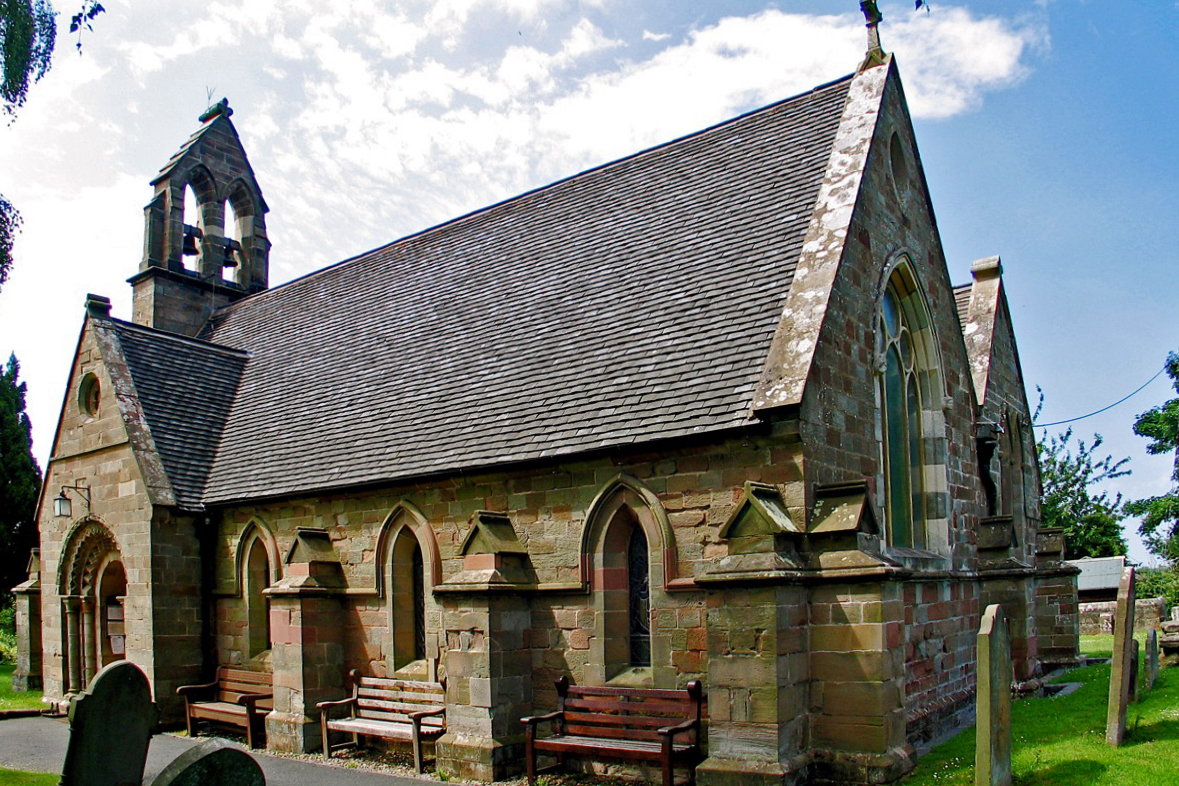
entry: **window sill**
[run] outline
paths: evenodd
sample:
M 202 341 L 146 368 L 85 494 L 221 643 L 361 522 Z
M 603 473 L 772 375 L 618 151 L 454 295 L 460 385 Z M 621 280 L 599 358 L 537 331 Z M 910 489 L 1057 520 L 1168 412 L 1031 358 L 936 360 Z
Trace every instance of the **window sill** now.
M 606 687 L 647 688 L 652 688 L 654 683 L 652 667 L 628 667 L 610 679 L 606 683 Z
M 947 555 L 924 549 L 886 546 L 883 550 L 883 555 L 909 569 L 916 571 L 943 571 L 951 568 L 951 558 Z

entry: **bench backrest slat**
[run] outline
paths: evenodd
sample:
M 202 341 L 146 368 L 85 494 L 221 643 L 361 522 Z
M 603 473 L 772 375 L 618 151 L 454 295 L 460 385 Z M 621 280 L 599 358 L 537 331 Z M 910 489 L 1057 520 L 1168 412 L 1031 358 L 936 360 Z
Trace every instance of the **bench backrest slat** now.
M 273 677 L 270 673 L 239 669 L 224 666 L 219 668 L 218 673 L 218 681 L 229 681 L 240 682 L 269 688 L 273 683 Z
M 592 699 L 570 698 L 565 701 L 565 709 L 571 709 L 623 713 L 633 713 L 646 714 L 663 713 L 671 717 L 691 717 L 695 711 L 695 705 L 691 702 L 674 702 L 658 700 L 651 701 L 596 698 Z
M 429 705 L 439 705 L 444 703 L 444 693 L 430 693 L 399 690 L 387 690 L 370 687 L 362 684 L 358 689 L 356 694 L 358 699 L 363 700 L 370 698 L 386 701 L 399 701 Z
M 445 690 L 442 684 L 422 681 L 404 680 L 359 676 L 354 670 L 350 675 L 353 682 L 353 716 L 360 719 L 380 720 L 409 724 L 411 714 L 445 706 Z M 445 716 L 441 714 L 422 718 L 423 727 L 440 729 L 445 727 Z
M 618 698 L 668 699 L 679 701 L 691 701 L 688 691 L 681 689 L 622 688 L 606 687 L 596 687 L 568 685 L 567 696 L 604 696 Z
M 600 713 L 575 712 L 567 709 L 564 716 L 567 723 L 595 724 L 639 729 L 648 728 L 662 728 L 674 725 L 686 719 L 682 716 L 678 717 L 626 715 L 611 715 Z
M 405 690 L 418 692 L 444 694 L 444 689 L 441 684 L 432 682 L 369 677 L 363 676 L 359 678 L 361 686 L 368 686 L 384 690 Z
M 217 700 L 236 704 L 240 697 L 259 694 L 268 694 L 272 692 L 273 678 L 272 674 L 222 666 L 218 668 L 217 679 Z M 255 704 L 258 708 L 268 710 L 273 709 L 273 702 L 269 698 L 260 700 Z
M 564 728 L 566 734 L 576 736 L 585 736 L 589 737 L 649 741 L 659 741 L 661 737 L 656 730 L 637 730 L 613 726 L 587 725 L 567 723 Z
M 631 688 L 607 688 L 572 686 L 565 677 L 557 681 L 558 707 L 564 714 L 564 734 L 613 739 L 627 739 L 653 741 L 661 739 L 657 729 L 678 725 L 686 721 L 702 719 L 703 695 L 699 682 L 693 681 L 683 690 Z M 693 742 L 698 738 L 698 729 L 693 729 L 681 739 Z
M 399 712 L 406 715 L 417 712 L 421 712 L 425 709 L 433 709 L 442 705 L 420 705 L 408 704 L 402 701 L 378 701 L 374 699 L 362 699 L 356 702 L 357 712 Z
M 362 719 L 389 721 L 408 724 L 412 722 L 408 713 L 400 712 L 388 712 L 358 708 L 354 717 Z M 442 715 L 423 717 L 422 722 L 423 727 L 443 727 L 445 722 Z

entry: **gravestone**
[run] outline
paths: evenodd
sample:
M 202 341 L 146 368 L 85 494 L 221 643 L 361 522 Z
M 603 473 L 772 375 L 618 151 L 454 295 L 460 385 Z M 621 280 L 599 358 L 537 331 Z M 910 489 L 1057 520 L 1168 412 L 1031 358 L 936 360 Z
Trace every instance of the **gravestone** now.
M 60 786 L 139 786 L 142 781 L 149 743 L 159 721 L 159 709 L 152 700 L 150 686 L 144 673 L 130 661 L 116 661 L 99 671 L 84 693 L 72 700 L 69 711 L 70 733 Z
M 978 636 L 978 661 L 975 786 L 1011 786 L 1011 686 L 1013 678 L 1009 629 L 1001 607 L 997 605 L 989 605 L 984 613 Z
M 1146 655 L 1146 686 L 1148 690 L 1152 690 L 1159 673 L 1159 648 L 1158 633 L 1156 629 L 1152 628 L 1148 632 L 1147 636 Z
M 1126 567 L 1123 571 L 1119 586 L 1116 610 L 1114 616 L 1114 643 L 1107 716 L 1106 743 L 1116 747 L 1122 744 L 1125 734 L 1127 705 L 1130 697 L 1132 662 L 1134 649 L 1135 573 L 1133 567 Z
M 1130 682 L 1129 703 L 1137 703 L 1140 697 L 1139 692 L 1142 671 L 1141 669 L 1140 644 L 1135 638 L 1131 644 Z
M 238 746 L 219 739 L 212 739 L 204 742 L 186 751 L 166 766 L 152 782 L 151 786 L 265 786 L 265 777 L 260 766 L 252 756 Z

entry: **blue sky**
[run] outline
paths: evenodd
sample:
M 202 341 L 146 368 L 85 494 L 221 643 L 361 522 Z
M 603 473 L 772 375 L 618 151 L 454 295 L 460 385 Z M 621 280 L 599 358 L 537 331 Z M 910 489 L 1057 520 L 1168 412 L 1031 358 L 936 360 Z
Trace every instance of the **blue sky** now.
M 191 133 L 209 100 L 227 96 L 270 208 L 273 285 L 472 209 L 835 79 L 855 69 L 863 51 L 863 22 L 856 1 L 711 3 L 664 0 L 411 0 L 398 3 L 247 0 L 203 5 L 200 15 L 182 0 L 111 0 L 79 58 L 64 33 L 55 63 L 14 125 L 0 129 L 0 189 L 26 215 L 16 271 L 0 295 L 0 352 L 16 351 L 29 386 L 36 455 L 45 465 L 87 291 L 111 296 L 116 316 L 130 317 L 130 277 L 142 254 L 142 213 L 152 176 Z M 1177 234 L 1179 227 L 1179 5 L 1172 0 L 934 3 L 930 12 L 883 2 L 882 42 L 898 59 L 953 281 L 967 282 L 972 260 L 1001 254 L 1028 390 L 1045 389 L 1044 423 L 1082 415 L 1116 401 L 1147 380 L 1179 344 Z M 1165 491 L 1171 467 L 1166 457 L 1149 457 L 1130 427 L 1136 414 L 1174 394 L 1162 377 L 1128 403 L 1075 425 L 1079 437 L 1102 433 L 1110 452 L 1131 457 L 1134 474 L 1116 485 L 1129 498 Z

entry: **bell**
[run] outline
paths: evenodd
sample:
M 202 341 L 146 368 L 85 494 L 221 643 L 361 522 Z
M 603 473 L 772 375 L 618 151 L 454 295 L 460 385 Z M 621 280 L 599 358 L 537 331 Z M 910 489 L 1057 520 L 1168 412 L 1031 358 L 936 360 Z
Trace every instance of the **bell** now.
M 199 252 L 197 245 L 197 240 L 203 237 L 203 232 L 199 227 L 186 224 L 183 224 L 183 231 L 182 256 L 197 256 Z
M 227 244 L 223 250 L 224 255 L 223 256 L 222 267 L 227 269 L 236 268 L 238 264 L 233 248 Z

